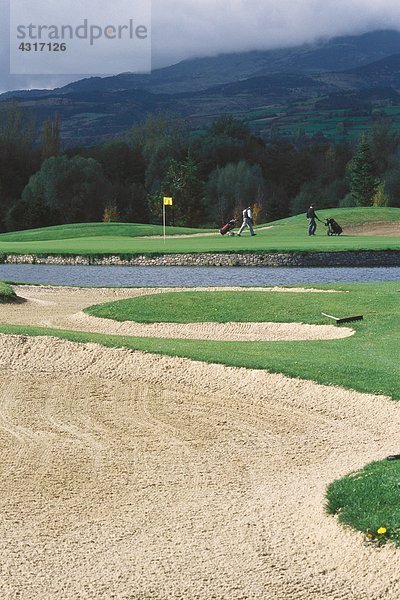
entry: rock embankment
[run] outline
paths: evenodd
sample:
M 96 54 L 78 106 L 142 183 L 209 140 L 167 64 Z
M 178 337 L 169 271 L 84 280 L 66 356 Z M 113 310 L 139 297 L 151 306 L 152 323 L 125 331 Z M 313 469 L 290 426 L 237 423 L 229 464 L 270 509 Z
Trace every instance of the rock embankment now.
M 227 267 L 231 266 L 276 267 L 372 267 L 376 266 L 385 267 L 400 266 L 400 251 L 386 251 L 320 252 L 286 253 L 250 253 L 246 254 L 230 253 L 169 254 L 160 255 L 100 256 L 78 255 L 74 256 L 50 255 L 28 255 L 6 254 L 0 255 L 0 263 L 9 264 L 83 265 L 102 266 L 216 266 Z

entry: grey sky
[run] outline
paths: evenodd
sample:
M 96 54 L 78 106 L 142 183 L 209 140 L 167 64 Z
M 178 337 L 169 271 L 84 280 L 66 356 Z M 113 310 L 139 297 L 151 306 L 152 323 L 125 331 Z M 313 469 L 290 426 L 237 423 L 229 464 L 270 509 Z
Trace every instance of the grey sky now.
M 343 34 L 361 33 L 370 30 L 387 28 L 400 29 L 400 0 L 152 0 L 152 44 L 153 68 L 174 63 L 186 58 L 229 52 L 288 46 Z M 53 76 L 9 76 L 9 6 L 9 2 L 24 0 L 0 0 L 0 91 L 30 87 L 42 87 L 51 88 L 82 77 L 83 75 L 63 77 Z M 84 1 L 70 0 L 71 17 L 76 14 L 77 6 L 85 6 Z M 105 7 L 113 7 L 113 1 L 97 0 L 99 12 L 104 12 Z M 62 17 L 65 23 L 68 19 L 68 11 Z M 35 4 L 40 4 L 41 0 L 35 0 Z

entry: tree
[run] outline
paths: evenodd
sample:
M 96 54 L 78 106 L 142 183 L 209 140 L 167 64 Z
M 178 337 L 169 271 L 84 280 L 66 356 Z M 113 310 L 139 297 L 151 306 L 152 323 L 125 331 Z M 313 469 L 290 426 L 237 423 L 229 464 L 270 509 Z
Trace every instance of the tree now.
M 388 205 L 392 207 L 400 207 L 400 171 L 397 167 L 386 172 L 385 176 L 383 181 L 385 186 L 385 191 L 388 197 Z
M 109 202 L 111 194 L 111 185 L 105 178 L 100 164 L 92 158 L 87 159 L 77 156 L 69 159 L 65 156 L 51 157 L 44 162 L 39 172 L 32 176 L 22 195 L 22 199 L 32 206 L 37 202 L 43 202 L 49 214 L 56 223 L 66 223 L 96 221 L 101 221 L 105 205 Z
M 305 212 L 312 202 L 317 202 L 320 195 L 321 187 L 319 182 L 315 180 L 304 183 L 300 191 L 296 196 L 290 203 L 290 215 L 296 215 Z
M 210 134 L 214 136 L 223 135 L 235 139 L 244 140 L 250 136 L 250 132 L 249 128 L 245 123 L 245 122 L 236 118 L 231 115 L 227 114 L 219 116 L 215 119 L 209 129 Z
M 278 187 L 272 187 L 269 193 L 268 198 L 266 210 L 266 221 L 270 222 L 281 219 L 289 215 L 289 200 L 285 189 Z
M 113 188 L 113 192 L 116 198 L 118 206 L 120 206 L 121 220 L 125 222 L 145 223 L 149 222 L 149 210 L 147 194 L 144 186 L 140 184 L 132 183 L 127 191 L 124 187 L 124 196 L 123 201 L 117 189 L 117 192 L 114 185 Z
M 206 198 L 209 211 L 213 218 L 213 225 L 219 225 L 226 222 L 234 214 L 241 214 L 241 210 L 251 202 L 257 202 L 258 210 L 260 220 L 264 214 L 265 206 L 265 183 L 259 165 L 251 165 L 243 160 L 236 163 L 231 163 L 224 166 L 213 171 L 210 176 L 206 186 Z
M 372 199 L 373 205 L 374 206 L 378 207 L 387 206 L 389 205 L 389 198 L 386 192 L 385 185 L 382 181 L 377 186 L 375 193 Z
M 33 123 L 30 114 L 22 111 L 16 103 L 5 103 L 0 105 L 0 182 L 2 213 L 6 212 L 14 202 L 20 199 L 22 191 L 26 185 L 31 175 L 36 172 L 40 165 L 40 154 L 34 143 Z
M 126 141 L 115 140 L 110 142 L 89 148 L 69 149 L 66 153 L 71 157 L 77 154 L 86 158 L 93 158 L 101 164 L 105 177 L 112 185 L 111 196 L 118 209 L 122 221 L 148 222 L 148 216 L 147 195 L 144 187 L 145 179 L 146 164 L 139 146 L 131 146 Z
M 399 135 L 398 131 L 394 130 L 390 121 L 385 115 L 385 118 L 380 118 L 373 126 L 369 135 L 369 144 L 371 155 L 374 165 L 376 174 L 380 176 L 388 169 L 392 155 L 394 154 L 399 144 Z
M 356 205 L 361 206 L 372 206 L 373 199 L 378 183 L 374 173 L 374 164 L 371 155 L 370 147 L 365 137 L 363 137 L 358 146 L 355 154 L 350 164 L 350 186 L 351 194 Z
M 45 160 L 52 156 L 57 156 L 60 154 L 61 142 L 60 136 L 61 130 L 61 120 L 59 115 L 57 115 L 53 118 L 49 117 L 43 124 L 42 142 L 42 159 Z
M 181 118 L 166 114 L 149 114 L 146 120 L 143 124 L 134 127 L 127 136 L 127 143 L 134 149 L 139 149 L 146 164 L 145 179 L 144 183 L 148 194 L 156 194 L 160 192 L 160 188 L 161 182 L 165 177 L 170 166 L 171 160 L 182 161 L 187 156 L 189 141 L 189 128 L 187 122 Z
M 30 201 L 24 200 L 20 200 L 13 204 L 6 214 L 5 221 L 7 230 L 15 231 L 49 226 L 57 224 L 59 222 L 55 211 L 50 211 L 42 198 L 38 197 Z
M 114 203 L 115 204 L 110 204 L 105 207 L 104 209 L 102 221 L 105 223 L 115 222 L 119 222 L 120 220 L 120 216 L 117 205 Z
M 172 213 L 174 225 L 181 226 L 198 226 L 203 222 L 204 218 L 203 184 L 198 175 L 198 169 L 196 164 L 192 158 L 189 156 L 183 161 L 172 160 L 166 176 L 162 183 L 161 190 L 161 196 L 173 196 L 173 206 Z

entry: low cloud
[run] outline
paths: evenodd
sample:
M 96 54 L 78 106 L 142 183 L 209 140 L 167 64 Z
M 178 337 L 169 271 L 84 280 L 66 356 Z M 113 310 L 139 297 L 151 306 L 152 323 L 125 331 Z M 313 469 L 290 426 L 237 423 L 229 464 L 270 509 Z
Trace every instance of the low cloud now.
M 200 3 L 196 0 L 153 0 L 153 39 L 154 57 L 157 62 L 168 62 L 190 57 L 218 54 L 217 53 L 284 47 L 336 36 L 387 28 L 400 29 L 400 3 L 395 0 L 265 0 L 261 3 L 257 0 L 204 0 Z
M 188 58 L 213 55 L 221 53 L 292 46 L 340 35 L 355 34 L 377 29 L 400 29 L 400 2 L 396 0 L 262 0 L 209 0 L 152 0 L 152 42 L 153 68 L 167 65 Z M 8 0 L 0 0 L 0 8 L 3 19 L 0 25 L 0 90 L 13 89 L 37 86 L 50 88 L 81 77 L 22 77 L 9 77 L 8 25 Z M 99 11 L 113 5 L 103 0 L 98 0 Z M 64 22 L 69 15 L 63 14 Z M 75 3 L 71 2 L 71 12 Z

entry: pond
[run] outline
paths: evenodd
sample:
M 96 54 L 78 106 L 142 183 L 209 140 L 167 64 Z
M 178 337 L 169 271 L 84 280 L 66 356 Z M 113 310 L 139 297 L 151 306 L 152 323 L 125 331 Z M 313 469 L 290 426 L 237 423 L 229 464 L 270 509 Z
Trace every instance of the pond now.
M 358 267 L 350 268 L 346 267 L 316 268 L 272 267 L 133 267 L 26 265 L 18 265 L 0 264 L 0 280 L 4 280 L 22 283 L 35 283 L 76 286 L 141 287 L 150 286 L 175 287 L 240 286 L 261 286 L 299 284 L 320 284 L 354 282 L 400 281 L 400 267 L 374 267 L 366 268 Z

